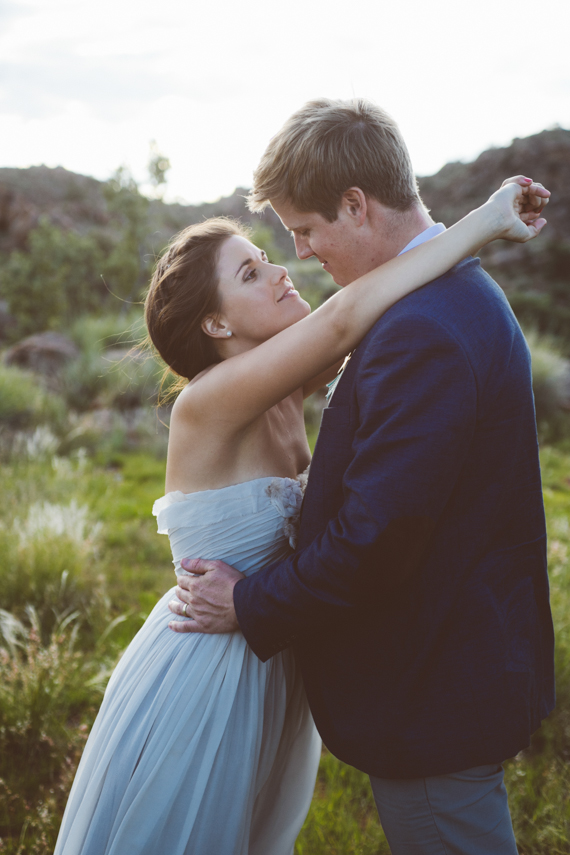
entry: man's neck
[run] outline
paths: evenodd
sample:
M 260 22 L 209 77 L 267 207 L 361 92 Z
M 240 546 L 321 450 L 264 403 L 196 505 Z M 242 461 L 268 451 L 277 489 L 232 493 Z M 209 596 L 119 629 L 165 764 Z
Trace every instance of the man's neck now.
M 396 242 L 394 257 L 400 253 L 411 241 L 424 231 L 435 224 L 428 212 L 423 206 L 419 206 L 411 212 L 409 222 L 407 219 L 398 235 L 398 239 Z
M 369 229 L 367 240 L 369 250 L 366 254 L 366 273 L 397 256 L 415 237 L 434 224 L 427 210 L 420 203 L 409 211 L 403 212 L 387 208 L 378 203 L 370 212 Z

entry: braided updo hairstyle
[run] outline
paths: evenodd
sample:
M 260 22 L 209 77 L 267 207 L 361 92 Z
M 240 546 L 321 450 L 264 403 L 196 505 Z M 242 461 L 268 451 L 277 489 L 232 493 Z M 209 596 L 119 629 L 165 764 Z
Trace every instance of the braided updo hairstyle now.
M 218 288 L 217 262 L 223 241 L 234 235 L 249 238 L 250 230 L 235 219 L 220 217 L 189 226 L 175 236 L 157 263 L 145 301 L 145 318 L 150 340 L 170 369 L 182 378 L 191 379 L 211 364 L 221 361 L 213 339 L 202 331 L 201 324 L 205 318 L 220 313 L 221 303 Z

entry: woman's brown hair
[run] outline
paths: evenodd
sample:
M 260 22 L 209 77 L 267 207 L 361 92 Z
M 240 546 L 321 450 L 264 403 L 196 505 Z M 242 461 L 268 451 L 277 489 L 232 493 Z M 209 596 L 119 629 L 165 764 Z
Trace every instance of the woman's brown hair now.
M 201 326 L 204 319 L 219 313 L 221 304 L 218 288 L 217 264 L 221 246 L 225 240 L 234 235 L 249 238 L 249 230 L 237 220 L 220 217 L 189 226 L 175 236 L 157 263 L 145 301 L 145 318 L 150 340 L 170 369 L 182 378 L 191 379 L 210 365 L 220 361 L 213 339 L 204 333 Z

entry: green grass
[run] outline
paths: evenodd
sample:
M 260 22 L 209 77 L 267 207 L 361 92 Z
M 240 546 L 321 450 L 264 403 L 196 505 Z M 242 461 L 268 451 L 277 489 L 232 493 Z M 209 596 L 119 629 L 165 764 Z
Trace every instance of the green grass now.
M 531 747 L 506 765 L 506 778 L 517 840 L 521 851 L 528 855 L 570 853 L 570 565 L 570 456 L 554 448 L 546 448 L 542 453 L 544 495 L 549 537 L 549 572 L 551 583 L 551 601 L 556 634 L 557 707 L 534 738 Z
M 320 764 L 316 787 L 309 814 L 297 842 L 295 849 L 296 855 L 364 855 L 389 855 L 390 850 L 378 819 L 367 776 L 337 759 L 324 749 Z
M 119 654 L 141 625 L 158 598 L 174 583 L 168 539 L 157 535 L 151 506 L 164 490 L 164 461 L 147 454 L 102 453 L 91 460 L 82 455 L 54 459 L 48 443 L 42 453 L 22 453 L 3 467 L 0 497 L 0 606 L 0 695 L 0 853 L 46 855 L 52 851 L 69 787 L 104 686 Z M 534 739 L 531 747 L 506 765 L 506 778 L 519 848 L 524 855 L 559 855 L 570 851 L 570 453 L 549 447 L 542 451 L 545 502 L 548 516 L 552 602 L 557 630 L 558 707 Z M 311 809 L 296 846 L 296 855 L 386 855 L 389 851 L 378 821 L 367 778 L 324 751 Z M 51 533 L 42 525 L 51 521 Z
M 102 692 L 102 683 L 97 661 L 76 649 L 76 635 L 72 625 L 78 618 L 73 616 L 57 625 L 47 643 L 42 643 L 39 622 L 31 612 L 31 625 L 27 628 L 4 613 L 0 617 L 4 636 L 9 642 L 0 653 L 0 835 L 5 845 L 0 851 L 19 853 L 36 852 L 47 853 L 54 842 L 70 785 Z
M 164 462 L 147 455 L 116 455 L 111 464 L 101 467 L 80 457 L 74 461 L 63 458 L 30 460 L 22 457 L 3 467 L 0 497 L 0 519 L 5 523 L 0 529 L 0 603 L 21 619 L 26 606 L 31 604 L 40 611 L 42 631 L 49 633 L 58 617 L 76 609 L 81 613 L 83 634 L 91 630 L 91 646 L 111 619 L 123 614 L 127 616 L 112 636 L 119 643 L 127 643 L 161 594 L 175 582 L 167 538 L 156 535 L 156 522 L 151 513 L 154 500 L 164 493 Z M 85 515 L 84 537 L 74 539 L 65 533 L 54 534 L 26 525 L 31 516 L 37 527 L 37 511 L 47 511 L 47 522 L 52 524 L 54 515 L 70 520 L 72 529 L 76 529 L 78 521 Z

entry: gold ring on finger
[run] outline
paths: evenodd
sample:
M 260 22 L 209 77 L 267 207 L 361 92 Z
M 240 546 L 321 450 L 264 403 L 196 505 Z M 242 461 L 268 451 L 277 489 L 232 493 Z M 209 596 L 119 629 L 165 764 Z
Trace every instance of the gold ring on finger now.
M 183 616 L 187 617 L 187 603 L 184 603 L 184 605 L 182 611 Z

